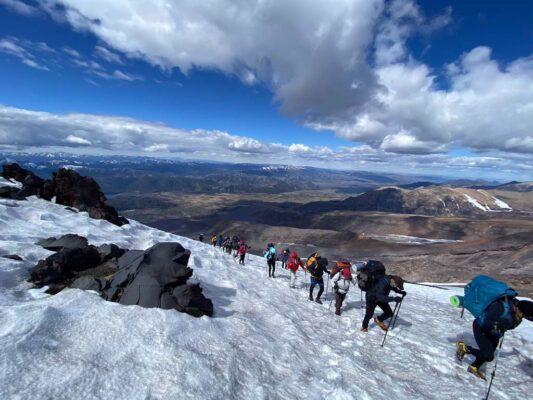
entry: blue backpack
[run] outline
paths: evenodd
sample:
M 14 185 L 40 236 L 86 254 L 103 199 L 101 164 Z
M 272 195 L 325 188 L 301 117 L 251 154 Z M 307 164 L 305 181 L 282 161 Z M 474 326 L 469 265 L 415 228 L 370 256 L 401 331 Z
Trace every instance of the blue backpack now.
M 275 247 L 271 246 L 270 246 L 265 254 L 267 259 L 270 260 L 275 259 L 276 257 L 276 251 Z
M 484 311 L 495 301 L 504 299 L 509 300 L 517 296 L 517 292 L 505 283 L 483 275 L 479 275 L 468 284 L 465 286 L 463 304 L 466 309 L 471 312 L 474 317 L 483 319 Z M 508 312 L 508 308 L 509 301 L 504 301 L 504 315 Z

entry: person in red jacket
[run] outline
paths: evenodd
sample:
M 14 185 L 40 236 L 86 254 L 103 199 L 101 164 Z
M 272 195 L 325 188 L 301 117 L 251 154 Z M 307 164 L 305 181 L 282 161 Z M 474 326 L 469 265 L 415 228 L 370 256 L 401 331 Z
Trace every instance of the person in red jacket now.
M 239 248 L 238 253 L 240 257 L 239 260 L 239 264 L 244 265 L 245 265 L 245 258 L 247 251 L 251 248 L 243 242 L 242 243 Z
M 293 251 L 289 256 L 288 265 L 289 266 L 287 266 L 290 271 L 290 288 L 295 288 L 296 273 L 299 267 L 303 269 L 305 269 L 304 263 L 303 263 L 299 257 L 297 252 Z

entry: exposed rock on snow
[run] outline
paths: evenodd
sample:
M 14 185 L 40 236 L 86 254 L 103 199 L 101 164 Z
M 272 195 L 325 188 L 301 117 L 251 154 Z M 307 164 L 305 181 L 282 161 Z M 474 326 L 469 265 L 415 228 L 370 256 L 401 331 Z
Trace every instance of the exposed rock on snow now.
M 60 169 L 53 175 L 53 180 L 45 180 L 22 168 L 17 163 L 11 164 L 4 164 L 2 174 L 4 178 L 10 180 L 12 179 L 22 183 L 21 189 L 11 185 L 0 188 L 0 197 L 16 199 L 24 199 L 29 196 L 35 195 L 49 201 L 55 198 L 55 203 L 75 208 L 81 211 L 87 211 L 90 217 L 97 219 L 104 219 L 116 225 L 121 226 L 129 222 L 124 217 L 120 217 L 114 208 L 105 204 L 106 199 L 99 186 L 93 178 L 89 177 L 83 177 L 73 170 L 65 169 Z
M 87 247 L 89 245 L 87 239 L 81 236 L 74 234 L 67 234 L 58 239 L 54 237 L 39 240 L 36 244 L 48 250 L 53 251 L 59 251 L 64 248 L 68 249 L 81 248 Z
M 126 305 L 138 305 L 144 307 L 160 307 L 166 309 L 176 309 L 194 316 L 213 315 L 213 305 L 211 301 L 203 296 L 199 284 L 187 285 L 187 280 L 192 276 L 193 270 L 187 267 L 190 251 L 186 250 L 178 243 L 159 243 L 144 252 L 127 252 L 119 261 L 120 269 L 113 277 L 108 287 L 104 292 L 104 298 Z
M 18 261 L 23 261 L 23 258 L 18 255 L 14 254 L 11 254 L 2 256 L 4 258 L 13 260 Z
M 192 276 L 193 270 L 187 267 L 190 252 L 177 243 L 159 243 L 144 251 L 131 250 L 127 251 L 114 244 L 104 244 L 98 247 L 89 245 L 87 239 L 78 235 L 68 234 L 58 239 L 50 238 L 36 242 L 47 250 L 59 251 L 41 261 L 32 269 L 30 281 L 39 287 L 49 285 L 47 292 L 54 294 L 68 286 L 80 289 L 98 291 L 105 299 L 127 305 L 138 305 L 144 307 L 158 307 L 166 309 L 174 309 L 198 317 L 204 315 L 213 316 L 213 303 L 203 296 L 199 284 L 188 285 L 187 280 Z
M 101 263 L 100 255 L 95 246 L 88 246 L 77 248 L 63 248 L 56 253 L 48 257 L 44 260 L 40 260 L 36 266 L 32 269 L 30 281 L 40 287 L 47 285 L 53 285 L 50 291 L 55 292 L 66 285 L 81 272 L 97 267 Z

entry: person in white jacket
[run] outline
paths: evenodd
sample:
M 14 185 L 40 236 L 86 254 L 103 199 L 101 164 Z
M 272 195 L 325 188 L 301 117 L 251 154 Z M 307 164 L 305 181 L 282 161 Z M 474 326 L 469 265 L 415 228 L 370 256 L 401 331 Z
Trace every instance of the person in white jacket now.
M 341 263 L 336 264 L 342 266 L 337 273 L 333 276 L 332 280 L 335 293 L 335 305 L 336 309 L 335 314 L 341 316 L 341 308 L 346 295 L 349 290 L 352 283 L 352 275 L 349 263 Z

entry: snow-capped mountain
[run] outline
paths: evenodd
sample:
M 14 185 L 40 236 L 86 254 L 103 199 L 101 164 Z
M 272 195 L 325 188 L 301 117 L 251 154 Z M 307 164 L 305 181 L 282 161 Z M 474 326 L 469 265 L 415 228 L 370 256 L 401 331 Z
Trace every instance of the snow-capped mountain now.
M 465 372 L 466 362 L 461 365 L 454 358 L 455 342 L 460 337 L 472 342 L 470 314 L 461 320 L 458 311 L 449 305 L 449 296 L 462 291 L 453 287 L 446 290 L 410 285 L 395 329 L 390 332 L 384 347 L 380 346 L 384 334 L 372 323 L 368 334 L 359 333 L 362 305 L 359 291 L 354 288 L 348 293 L 342 316 L 335 316 L 329 306 L 330 292 L 323 305 L 307 301 L 307 285 L 302 271 L 298 272 L 297 289 L 289 289 L 287 271 L 280 270 L 275 280 L 265 277 L 265 260 L 249 255 L 245 266 L 238 265 L 234 258 L 209 245 L 153 229 L 134 221 L 120 227 L 103 220 L 90 219 L 86 213 L 74 213 L 62 206 L 33 197 L 25 201 L 0 200 L 0 256 L 17 253 L 24 261 L 0 258 L 0 399 L 462 399 L 478 398 L 485 395 L 486 383 Z M 53 296 L 32 288 L 26 280 L 33 265 L 52 253 L 34 244 L 39 239 L 73 233 L 87 237 L 92 244 L 114 243 L 128 249 L 145 249 L 160 241 L 177 241 L 191 251 L 189 265 L 215 307 L 215 317 L 196 318 L 173 311 L 121 305 L 105 301 L 93 292 L 69 288 Z M 530 322 L 524 322 L 520 327 L 506 335 L 490 399 L 526 399 L 531 391 L 531 360 L 533 356 L 533 336 Z

